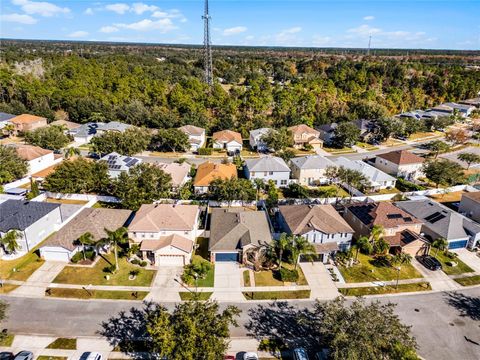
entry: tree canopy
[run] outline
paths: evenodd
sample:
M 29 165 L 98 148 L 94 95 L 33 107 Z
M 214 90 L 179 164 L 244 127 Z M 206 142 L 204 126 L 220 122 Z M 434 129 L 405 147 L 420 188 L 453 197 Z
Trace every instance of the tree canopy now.
M 284 127 L 277 130 L 270 129 L 263 137 L 262 135 L 261 141 L 265 143 L 269 149 L 273 149 L 276 151 L 280 151 L 284 150 L 288 147 L 293 146 L 293 136 L 290 130 Z
M 187 151 L 190 147 L 188 135 L 181 131 L 172 127 L 171 129 L 159 129 L 152 139 L 150 146 L 152 150 L 167 152 L 169 151 L 178 152 L 176 151 L 183 152 Z
M 343 122 L 336 127 L 334 131 L 334 139 L 335 145 L 341 148 L 344 147 L 350 147 L 355 144 L 358 140 L 360 136 L 360 129 L 354 124 L 350 122 Z
M 60 126 L 54 126 L 43 127 L 34 130 L 30 132 L 25 132 L 25 141 L 29 144 L 41 147 L 41 148 L 53 150 L 58 150 L 66 146 L 70 142 L 70 138 L 64 133 L 64 129 Z
M 126 155 L 130 156 L 143 151 L 147 149 L 151 140 L 151 136 L 148 130 L 139 128 L 129 128 L 123 132 L 113 131 L 109 131 L 105 132 L 99 136 L 94 137 L 91 141 L 92 149 L 95 152 L 104 155 L 112 152 L 116 152 L 122 155 Z
M 214 200 L 231 202 L 235 200 L 247 201 L 251 201 L 255 200 L 257 192 L 252 183 L 252 182 L 246 179 L 239 179 L 235 178 L 227 179 L 218 179 L 213 180 L 210 184 L 209 189 L 209 196 Z
M 437 189 L 439 185 L 451 186 L 463 183 L 465 180 L 464 173 L 463 169 L 461 165 L 455 162 L 445 159 L 439 159 L 441 160 L 430 161 L 426 162 L 423 166 L 423 171 L 426 177 L 432 181 L 436 185 Z
M 0 145 L 0 184 L 4 184 L 19 179 L 23 177 L 27 174 L 28 170 L 28 166 L 27 162 L 19 157 L 14 147 Z

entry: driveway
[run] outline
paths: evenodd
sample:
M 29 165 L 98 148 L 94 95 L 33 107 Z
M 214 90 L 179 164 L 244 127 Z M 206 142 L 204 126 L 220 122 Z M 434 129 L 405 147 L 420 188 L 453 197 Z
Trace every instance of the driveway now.
M 238 263 L 230 262 L 215 262 L 214 291 L 213 298 L 217 300 L 226 301 L 245 301 L 241 291 L 241 285 L 242 269 L 240 268 Z
M 156 274 L 152 284 L 152 288 L 149 294 L 147 295 L 146 300 L 159 301 L 157 302 L 166 301 L 180 301 L 179 291 L 181 291 L 181 285 L 175 279 L 181 282 L 180 277 L 183 271 L 183 267 L 171 266 L 173 267 L 159 267 Z
M 476 254 L 478 253 L 472 252 L 464 248 L 461 249 L 453 250 L 451 251 L 457 254 L 458 254 L 458 258 L 474 270 L 475 272 L 480 274 L 480 257 Z
M 304 274 L 311 289 L 311 299 L 317 299 L 326 300 L 333 299 L 340 295 L 328 271 L 323 263 L 317 262 L 305 262 L 299 264 Z
M 45 296 L 45 291 L 49 285 L 55 278 L 63 269 L 67 264 L 63 262 L 46 261 L 43 265 L 34 272 L 27 280 L 25 284 L 12 291 L 12 294 L 19 296 L 30 296 L 41 297 Z
M 460 289 L 462 287 L 442 271 L 441 270 L 433 271 L 426 268 L 421 264 L 414 258 L 413 258 L 411 263 L 422 275 L 425 279 L 425 280 L 429 282 L 433 290 L 442 291 L 447 291 Z

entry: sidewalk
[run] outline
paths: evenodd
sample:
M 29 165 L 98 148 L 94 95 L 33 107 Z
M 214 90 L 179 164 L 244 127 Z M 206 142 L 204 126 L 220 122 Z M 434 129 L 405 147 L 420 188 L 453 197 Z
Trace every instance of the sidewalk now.
M 385 286 L 392 285 L 396 285 L 398 281 L 394 280 L 390 280 L 392 281 L 380 281 L 370 282 L 348 283 L 338 283 L 336 284 L 337 288 L 347 288 L 368 287 Z M 427 279 L 423 278 L 415 278 L 413 279 L 407 279 L 399 280 L 398 283 L 399 285 L 404 284 L 410 284 L 419 283 L 427 281 Z
M 45 296 L 45 291 L 50 284 L 66 265 L 65 263 L 61 262 L 47 261 L 31 275 L 26 282 L 25 282 L 18 288 L 12 291 L 12 295 L 22 296 L 37 297 L 41 297 Z

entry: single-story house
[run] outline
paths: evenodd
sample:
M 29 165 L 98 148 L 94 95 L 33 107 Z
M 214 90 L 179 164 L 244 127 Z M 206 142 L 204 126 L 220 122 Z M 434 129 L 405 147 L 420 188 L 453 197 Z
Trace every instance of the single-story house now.
M 317 150 L 323 147 L 323 141 L 319 138 L 320 132 L 304 124 L 293 126 L 288 128 L 292 132 L 294 143 L 294 148 L 301 148 L 308 144 L 311 145 L 314 150 Z
M 76 253 L 83 250 L 81 244 L 77 241 L 82 235 L 88 232 L 93 236 L 93 240 L 98 241 L 108 236 L 104 229 L 106 228 L 112 231 L 126 225 L 131 216 L 132 212 L 128 210 L 123 210 L 99 208 L 85 208 L 67 223 L 57 232 L 45 241 L 39 249 L 41 257 L 46 260 L 69 262 Z
M 156 165 L 166 173 L 170 175 L 172 180 L 171 179 L 172 188 L 177 189 L 186 183 L 190 178 L 189 174 L 192 166 L 185 162 L 181 164 L 177 163 L 157 163 Z
M 335 163 L 325 157 L 318 155 L 308 155 L 310 156 L 296 157 L 290 160 L 291 168 L 291 174 L 293 179 L 298 179 L 299 184 L 307 186 L 312 186 L 326 183 L 330 180 L 325 176 L 325 172 L 328 167 L 336 167 Z
M 279 206 L 279 211 L 277 214 L 277 220 L 283 232 L 304 237 L 309 242 L 313 244 L 320 261 L 326 262 L 338 251 L 347 251 L 350 247 L 354 231 L 335 209 L 331 204 L 325 205 L 285 205 Z
M 443 238 L 447 240 L 449 249 L 467 248 L 474 248 L 478 243 L 480 239 L 480 225 L 472 220 L 452 210 L 441 204 L 429 199 L 423 199 L 419 200 L 401 201 L 395 203 L 396 206 L 404 210 L 423 221 L 422 232 L 428 240 L 433 241 L 439 238 Z
M 375 167 L 383 171 L 384 172 L 394 176 L 403 178 L 407 180 L 415 180 L 422 176 L 423 176 L 422 167 L 425 159 L 406 150 L 397 150 L 386 153 L 377 155 L 375 159 Z
M 132 127 L 132 125 L 127 124 L 115 121 L 107 123 L 97 122 L 91 122 L 87 123 L 75 128 L 68 130 L 68 134 L 72 135 L 76 144 L 82 144 L 89 143 L 93 137 L 109 131 L 123 132 Z
M 145 204 L 140 207 L 128 228 L 129 237 L 135 244 L 139 244 L 144 259 L 150 261 L 151 264 L 159 266 L 182 266 L 188 264 L 191 258 L 194 242 L 198 234 L 199 216 L 199 207 L 195 205 L 163 204 Z
M 240 152 L 243 147 L 243 142 L 241 134 L 237 132 L 229 130 L 224 130 L 213 133 L 212 138 L 212 145 L 214 149 L 224 149 L 230 152 Z
M 190 150 L 194 152 L 197 152 L 199 148 L 203 147 L 205 145 L 206 139 L 205 129 L 196 126 L 190 125 L 185 125 L 181 127 L 180 126 L 179 130 L 185 133 L 188 137 L 190 145 Z
M 21 144 L 13 145 L 19 157 L 23 159 L 27 162 L 28 166 L 28 176 L 38 172 L 53 166 L 59 162 L 55 158 L 53 151 L 49 150 L 36 146 Z
M 22 114 L 8 120 L 9 123 L 13 124 L 15 128 L 14 132 L 17 134 L 20 132 L 32 131 L 39 128 L 47 126 L 47 120 L 46 118 L 33 115 L 29 114 Z
M 16 115 L 6 113 L 2 112 L 0 112 L 0 129 L 1 129 L 10 122 L 9 121 L 9 120 L 16 117 Z
M 76 129 L 82 126 L 81 124 L 65 120 L 57 120 L 50 123 L 49 126 L 59 126 L 65 128 L 65 132 L 67 133 L 71 130 Z
M 228 164 L 219 164 L 208 161 L 199 165 L 193 182 L 195 192 L 199 194 L 208 192 L 209 187 L 211 182 L 216 179 L 228 179 L 237 177 L 237 169 L 235 165 L 230 163 Z
M 104 161 L 107 163 L 109 175 L 112 178 L 116 178 L 123 172 L 129 172 L 131 168 L 141 163 L 142 161 L 141 159 L 129 156 L 124 156 L 119 154 L 115 152 L 113 152 L 104 156 L 98 161 Z
M 267 215 L 264 211 L 246 211 L 239 209 L 231 208 L 227 209 L 223 208 L 214 208 L 211 213 L 209 247 L 210 257 L 212 262 L 235 262 L 246 263 L 248 251 L 257 247 L 268 244 L 272 241 Z
M 459 212 L 464 215 L 470 218 L 479 223 L 480 223 L 480 191 L 475 192 L 463 193 L 459 207 Z
M 2 237 L 11 230 L 15 230 L 20 232 L 20 237 L 17 241 L 20 247 L 19 252 L 27 252 L 31 250 L 42 241 L 58 229 L 62 222 L 62 218 L 60 208 L 60 204 L 43 202 L 38 202 L 19 200 L 6 200 L 0 204 L 0 237 Z
M 467 99 L 465 100 L 459 101 L 459 104 L 462 104 L 472 106 L 478 109 L 480 109 L 480 97 L 476 97 L 476 98 Z
M 255 179 L 261 179 L 266 183 L 271 180 L 276 186 L 285 187 L 288 185 L 290 177 L 290 169 L 283 159 L 279 157 L 268 156 L 252 159 L 247 159 L 245 162 L 245 174 L 246 178 L 252 181 Z
M 255 129 L 250 131 L 249 138 L 249 144 L 252 150 L 256 150 L 262 152 L 268 150 L 268 146 L 263 142 L 263 137 L 264 137 L 270 133 L 270 131 L 274 131 L 273 129 L 269 128 L 258 128 L 260 129 Z
M 461 116 L 465 118 L 465 117 L 469 117 L 472 111 L 475 110 L 475 107 L 471 105 L 461 104 L 456 103 L 452 102 L 448 102 L 437 106 L 431 109 L 433 111 L 443 113 L 447 116 L 452 114 L 456 112 Z

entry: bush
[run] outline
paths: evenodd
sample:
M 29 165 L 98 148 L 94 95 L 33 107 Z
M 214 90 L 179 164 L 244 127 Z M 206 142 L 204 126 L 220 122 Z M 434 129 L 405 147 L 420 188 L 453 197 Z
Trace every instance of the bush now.
M 279 280 L 285 282 L 294 282 L 298 281 L 299 277 L 298 271 L 296 270 L 291 270 L 284 268 L 282 268 L 274 273 L 275 277 Z
M 71 262 L 73 263 L 77 263 L 84 260 L 84 256 L 83 251 L 79 250 L 73 257 L 72 255 Z M 88 260 L 94 260 L 95 256 L 96 255 L 94 250 L 87 250 L 85 253 L 85 258 Z
M 134 259 L 130 261 L 130 263 L 136 265 L 140 265 L 141 261 L 142 260 L 136 259 Z
M 139 269 L 133 269 L 135 270 L 131 270 L 129 273 L 129 275 L 133 276 L 131 277 L 137 277 L 135 276 L 139 275 L 140 271 Z
M 194 260 L 192 263 L 185 266 L 184 271 L 181 277 L 183 282 L 189 284 L 193 283 L 195 280 L 195 273 L 199 279 L 204 279 L 212 268 L 212 264 L 206 260 L 202 259 L 200 260 Z
M 213 149 L 211 148 L 199 148 L 198 151 L 198 155 L 212 155 Z
M 139 265 L 142 267 L 145 267 L 149 264 L 145 261 L 141 261 Z
M 398 178 L 396 184 L 397 189 L 398 189 L 403 192 L 414 191 L 418 191 L 425 190 L 425 187 L 413 183 L 402 178 Z
M 103 272 L 107 273 L 111 273 L 112 274 L 116 271 L 116 267 L 115 264 L 114 264 L 104 267 Z

